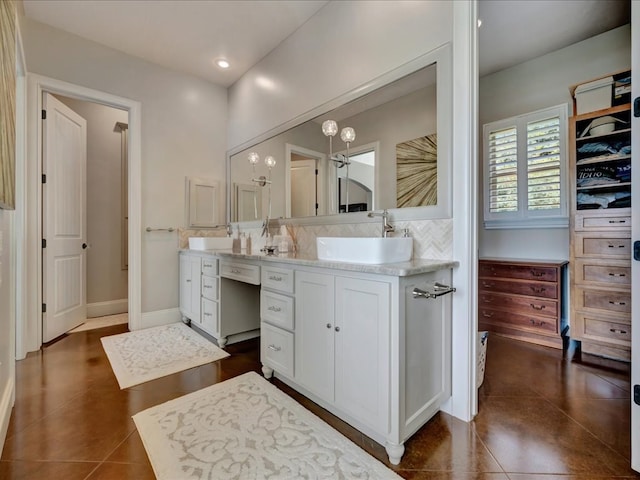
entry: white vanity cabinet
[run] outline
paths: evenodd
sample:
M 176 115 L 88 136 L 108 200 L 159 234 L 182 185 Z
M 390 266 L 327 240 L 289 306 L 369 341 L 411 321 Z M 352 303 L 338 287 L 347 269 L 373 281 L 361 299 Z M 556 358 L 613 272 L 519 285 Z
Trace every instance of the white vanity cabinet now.
M 263 371 L 268 378 L 274 371 L 277 377 L 386 447 L 391 463 L 398 464 L 404 452 L 404 442 L 433 416 L 451 395 L 451 295 L 443 295 L 436 298 L 414 298 L 412 289 L 433 290 L 434 283 L 451 284 L 451 270 L 447 269 L 407 276 L 385 275 L 300 266 L 294 270 L 294 324 L 292 329 L 278 329 L 293 339 L 293 364 L 283 369 L 267 357 L 268 351 L 262 350 Z M 270 335 L 274 325 L 263 318 L 263 335 Z M 271 342 L 281 353 L 286 346 Z
M 218 305 L 219 293 L 218 260 L 215 256 L 182 251 L 180 255 L 180 310 L 183 320 L 189 319 L 193 325 L 201 329 L 215 338 L 219 338 L 219 309 Z
M 180 312 L 184 321 L 187 319 L 197 319 L 198 322 L 200 317 L 201 295 L 201 288 L 200 284 L 201 276 L 201 256 L 189 254 L 185 252 L 181 252 L 179 259 L 179 276 L 180 280 L 179 295 Z

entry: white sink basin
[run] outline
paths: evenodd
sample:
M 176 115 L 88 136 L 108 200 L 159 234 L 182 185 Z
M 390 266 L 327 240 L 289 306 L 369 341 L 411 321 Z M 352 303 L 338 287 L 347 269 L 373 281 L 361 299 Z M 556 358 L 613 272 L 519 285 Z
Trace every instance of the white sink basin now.
M 189 237 L 189 249 L 194 250 L 214 250 L 231 249 L 233 239 L 230 237 Z
M 386 238 L 378 237 L 317 237 L 317 254 L 319 260 L 366 264 L 378 264 L 402 262 L 410 260 L 412 256 L 413 239 L 409 237 L 390 237 Z

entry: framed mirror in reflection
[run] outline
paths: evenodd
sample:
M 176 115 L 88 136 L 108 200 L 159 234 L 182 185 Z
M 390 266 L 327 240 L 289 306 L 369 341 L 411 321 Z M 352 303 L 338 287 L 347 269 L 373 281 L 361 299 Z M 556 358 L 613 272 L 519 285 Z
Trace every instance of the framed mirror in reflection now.
M 269 201 L 269 190 L 251 183 L 252 168 L 247 156 L 253 151 L 262 157 L 272 154 L 278 162 L 271 172 L 271 217 L 300 218 L 385 209 L 413 207 L 439 207 L 437 216 L 442 216 L 442 211 L 448 209 L 448 192 L 439 191 L 439 185 L 448 185 L 449 144 L 438 145 L 438 125 L 449 125 L 451 98 L 442 95 L 451 90 L 447 84 L 439 85 L 443 78 L 443 62 L 438 60 L 325 114 L 318 116 L 259 143 L 232 154 L 229 158 L 230 200 L 231 221 L 240 222 L 262 220 L 266 213 L 263 208 Z M 328 137 L 321 126 L 329 120 L 336 122 L 335 134 Z M 340 133 L 346 127 L 352 127 L 355 138 L 347 136 L 348 142 L 342 141 Z

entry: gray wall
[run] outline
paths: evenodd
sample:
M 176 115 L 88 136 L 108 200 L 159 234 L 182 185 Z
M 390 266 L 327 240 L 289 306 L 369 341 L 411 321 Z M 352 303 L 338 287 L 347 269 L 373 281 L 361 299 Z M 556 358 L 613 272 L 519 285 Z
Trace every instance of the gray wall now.
M 481 78 L 479 88 L 479 127 L 486 123 L 560 104 L 568 104 L 570 115 L 573 107 L 568 87 L 605 75 L 630 68 L 631 56 L 630 26 L 627 25 L 502 71 Z M 569 228 L 487 230 L 483 227 L 482 218 L 483 194 L 482 181 L 480 177 L 479 230 L 479 256 L 493 257 L 545 259 L 569 259 Z M 482 153 L 481 153 L 479 171 L 482 176 Z M 480 145 L 479 152 L 483 151 Z
M 125 310 L 109 312 L 116 313 L 126 312 L 127 286 L 128 271 L 122 268 L 122 178 L 121 131 L 116 126 L 117 122 L 128 123 L 128 115 L 126 111 L 94 103 L 58 96 L 59 99 L 87 121 L 87 205 L 87 242 L 89 246 L 87 253 L 87 295 L 88 313 L 91 317 L 91 304 L 106 302 L 115 303 L 114 307 L 124 303 Z
M 199 176 L 220 180 L 221 187 L 225 185 L 225 161 L 227 126 L 227 89 L 192 76 L 175 72 L 22 17 L 21 26 L 29 72 L 43 75 L 141 102 L 142 126 L 142 193 L 142 227 L 185 226 L 185 176 Z M 142 313 L 178 307 L 178 279 L 177 234 L 144 233 L 142 237 Z M 224 187 L 221 192 L 221 210 L 224 210 Z

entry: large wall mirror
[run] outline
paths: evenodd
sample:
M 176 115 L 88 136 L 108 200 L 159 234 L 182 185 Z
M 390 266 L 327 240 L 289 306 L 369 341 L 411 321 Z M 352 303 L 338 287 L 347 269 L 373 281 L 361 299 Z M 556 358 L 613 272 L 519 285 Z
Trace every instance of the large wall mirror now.
M 412 211 L 408 218 L 440 218 L 450 216 L 450 195 L 451 81 L 449 48 L 445 48 L 387 75 L 387 80 L 375 80 L 363 94 L 356 98 L 354 92 L 345 96 L 345 102 L 336 108 L 274 134 L 264 140 L 235 149 L 228 157 L 228 211 L 232 222 L 242 222 L 281 217 L 299 219 L 384 209 L 400 209 L 404 212 Z M 345 127 L 352 127 L 355 138 L 340 136 Z M 332 129 L 327 120 L 336 122 Z M 269 166 L 264 161 L 269 156 Z

